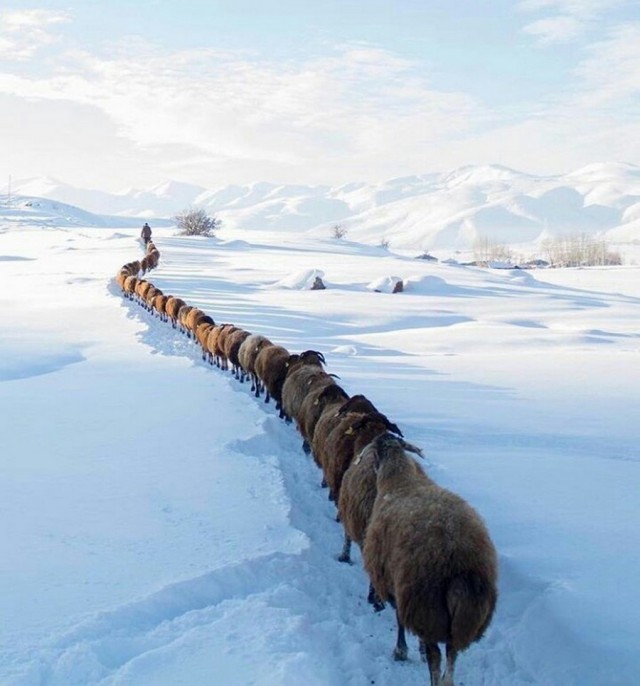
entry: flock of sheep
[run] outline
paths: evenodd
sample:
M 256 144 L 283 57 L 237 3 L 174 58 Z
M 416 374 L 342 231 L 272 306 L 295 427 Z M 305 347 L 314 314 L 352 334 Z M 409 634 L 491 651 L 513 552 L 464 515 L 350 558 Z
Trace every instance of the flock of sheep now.
M 350 563 L 351 541 L 358 543 L 370 581 L 368 600 L 378 612 L 388 601 L 396 610 L 398 632 L 394 656 L 398 661 L 407 659 L 405 628 L 418 636 L 422 659 L 427 662 L 432 686 L 453 686 L 454 665 L 458 652 L 480 639 L 492 618 L 497 598 L 497 554 L 481 517 L 460 497 L 436 484 L 409 453 L 421 455 L 420 449 L 405 441 L 399 428 L 362 395 L 349 396 L 324 369 L 324 355 L 312 350 L 293 354 L 259 334 L 252 334 L 230 323 L 217 324 L 210 315 L 173 295 L 166 295 L 143 276 L 158 265 L 160 253 L 151 241 L 143 258 L 124 265 L 115 277 L 125 297 L 135 301 L 200 344 L 203 359 L 223 370 L 230 370 L 240 382 L 250 379 L 255 397 L 265 394 L 265 402 L 274 399 L 280 417 L 296 423 L 306 453 L 310 453 L 323 474 L 323 482 L 336 506 L 346 536 L 339 560 Z M 446 644 L 446 665 L 442 670 L 439 643 Z

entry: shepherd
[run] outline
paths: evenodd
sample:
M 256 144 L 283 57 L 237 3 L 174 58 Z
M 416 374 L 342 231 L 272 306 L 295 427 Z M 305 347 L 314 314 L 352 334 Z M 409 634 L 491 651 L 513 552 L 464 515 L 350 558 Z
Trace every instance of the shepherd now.
M 152 232 L 151 228 L 147 222 L 145 222 L 142 228 L 141 233 L 141 238 L 143 239 L 145 246 L 151 239 Z

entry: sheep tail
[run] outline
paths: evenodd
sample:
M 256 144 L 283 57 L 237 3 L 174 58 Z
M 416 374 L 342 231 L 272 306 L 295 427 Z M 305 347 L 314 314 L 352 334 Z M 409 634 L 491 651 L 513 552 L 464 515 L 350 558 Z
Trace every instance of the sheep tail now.
M 457 650 L 463 650 L 475 641 L 480 639 L 491 619 L 496 601 L 495 588 L 476 572 L 470 571 L 453 578 L 447 590 L 446 601 L 450 616 L 450 639 L 448 643 Z

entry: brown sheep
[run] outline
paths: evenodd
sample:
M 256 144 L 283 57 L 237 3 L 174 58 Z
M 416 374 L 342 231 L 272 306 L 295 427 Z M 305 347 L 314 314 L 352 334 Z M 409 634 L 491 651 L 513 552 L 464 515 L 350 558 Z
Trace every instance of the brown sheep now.
M 160 255 L 159 251 L 157 249 L 152 251 L 148 252 L 146 256 L 148 261 L 148 269 L 149 271 L 157 267 L 159 263 Z
M 347 393 L 330 377 L 325 383 L 319 381 L 309 388 L 308 392 L 301 404 L 298 413 L 298 429 L 303 438 L 303 449 L 305 453 L 310 453 L 316 426 L 325 409 L 331 406 L 336 412 L 349 397 Z
M 401 431 L 396 425 L 390 422 L 386 416 L 378 412 L 370 413 L 360 413 L 348 412 L 329 434 L 324 445 L 324 453 L 319 457 L 327 485 L 329 489 L 329 498 L 338 502 L 342 482 L 344 475 L 356 454 L 376 437 L 388 431 L 401 435 Z
M 120 287 L 123 292 L 124 290 L 124 286 L 126 278 L 130 275 L 127 270 L 123 267 L 117 274 L 115 278 L 116 282 Z
M 186 319 L 189 313 L 193 308 L 193 306 L 185 304 L 178 310 L 177 321 L 180 333 L 187 333 L 186 323 Z
M 239 351 L 242 344 L 251 334 L 247 331 L 241 329 L 237 329 L 226 337 L 224 349 L 225 355 L 231 366 L 231 370 L 236 379 L 240 379 L 240 374 Z
M 324 386 L 331 383 L 335 383 L 333 377 L 326 372 L 320 367 L 314 364 L 310 365 L 300 364 L 301 360 L 297 363 L 287 374 L 282 391 L 282 399 L 283 409 L 288 418 L 296 419 L 296 425 L 300 432 L 299 417 L 302 404 L 309 393 L 314 387 Z
M 182 307 L 186 304 L 184 300 L 174 296 L 169 296 L 165 307 L 165 311 L 172 324 L 172 328 L 176 329 L 177 323 L 178 313 L 181 307 Z
M 128 299 L 132 300 L 138 280 L 137 276 L 128 276 L 124 282 L 124 291 L 125 295 Z
M 405 628 L 420 637 L 420 651 L 428 662 L 432 686 L 453 686 L 454 667 L 457 654 L 482 637 L 491 620 L 497 600 L 497 555 L 486 527 L 479 515 L 460 497 L 434 483 L 404 450 L 401 441 L 389 434 L 384 434 L 375 441 L 375 459 L 377 495 L 366 533 L 363 549 L 364 563 L 378 597 L 394 603 L 398 625 L 398 636 L 394 655 L 397 660 L 407 659 Z M 438 643 L 446 644 L 446 671 L 441 675 L 441 655 Z
M 311 441 L 312 454 L 316 464 L 322 468 L 322 457 L 324 454 L 325 444 L 329 435 L 346 414 L 350 412 L 369 413 L 377 412 L 376 407 L 363 395 L 357 394 L 345 401 L 331 403 L 325 407 L 317 421 Z M 323 482 L 323 486 L 327 484 Z
M 140 270 L 142 274 L 143 275 L 150 271 L 150 261 L 148 255 L 146 255 L 141 259 L 140 264 Z
M 220 333 L 225 325 L 223 324 L 217 324 L 210 329 L 205 343 L 206 353 L 206 357 L 211 365 L 215 360 L 217 364 L 216 356 L 217 341 Z
M 171 296 L 167 296 L 163 294 L 159 294 L 154 297 L 152 301 L 152 307 L 158 315 L 161 321 L 167 321 L 168 317 L 166 310 L 166 305 L 168 301 Z
M 152 311 L 152 305 L 154 298 L 158 295 L 162 295 L 162 291 L 154 286 L 152 284 L 146 293 L 145 300 L 145 307 L 148 311 Z
M 241 345 L 238 354 L 238 358 L 242 372 L 241 381 L 243 381 L 245 375 L 250 377 L 252 382 L 251 390 L 254 392 L 256 398 L 260 396 L 261 390 L 260 382 L 255 372 L 255 361 L 258 354 L 264 347 L 274 345 L 271 341 L 264 336 L 257 334 L 252 334 L 245 339 Z
M 290 354 L 288 350 L 279 345 L 265 346 L 258 354 L 255 361 L 255 368 L 256 374 L 266 390 L 265 397 L 265 403 L 269 403 L 270 398 L 273 398 L 276 403 L 276 409 L 281 410 L 281 398 L 282 386 L 286 377 L 287 366 L 296 356 Z M 280 411 L 280 418 L 284 416 Z
M 309 377 L 308 367 L 312 367 L 321 374 L 316 375 L 311 371 L 312 378 L 322 377 L 324 378 L 328 375 L 321 369 L 325 361 L 323 353 L 313 350 L 306 350 L 288 361 L 286 365 L 286 375 L 282 387 L 281 405 L 284 418 L 288 422 L 295 417 L 308 388 L 307 381 Z M 300 378 L 300 383 L 296 380 Z
M 216 360 L 216 365 L 221 369 L 225 371 L 228 370 L 228 362 L 225 350 L 226 342 L 227 337 L 239 328 L 232 324 L 225 324 L 221 329 L 217 338 L 214 355 Z
M 213 320 L 210 322 L 202 322 L 197 326 L 195 334 L 195 338 L 199 344 L 201 348 L 202 352 L 202 359 L 206 361 L 208 357 L 208 350 L 206 346 L 208 336 L 214 326 Z
M 200 323 L 205 323 L 214 324 L 213 319 L 202 310 L 194 307 L 187 315 L 185 318 L 185 325 L 188 337 L 191 338 L 191 337 L 195 338 L 195 333 L 197 328 Z
M 351 563 L 351 544 L 353 540 L 362 549 L 377 492 L 376 483 L 377 475 L 375 469 L 376 452 L 375 439 L 358 452 L 354 451 L 355 456 L 344 475 L 338 501 L 339 518 L 344 528 L 344 541 L 343 548 L 338 558 L 342 562 Z M 376 595 L 371 583 L 368 592 L 368 602 L 372 604 L 378 612 L 384 608 L 384 604 Z M 415 446 L 398 438 L 405 450 L 422 456 L 422 451 Z
M 147 281 L 143 279 L 139 279 L 135 290 L 136 295 L 141 305 L 146 299 L 146 295 L 149 289 L 152 285 L 151 282 Z

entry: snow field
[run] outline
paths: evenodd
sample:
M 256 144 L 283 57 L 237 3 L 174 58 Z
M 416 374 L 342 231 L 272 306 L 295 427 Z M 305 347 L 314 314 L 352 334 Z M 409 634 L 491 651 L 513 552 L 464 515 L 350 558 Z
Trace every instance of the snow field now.
M 427 673 L 410 641 L 411 662 L 403 666 L 390 660 L 396 625 L 390 610 L 376 616 L 366 602 L 366 578 L 357 559 L 351 568 L 334 561 L 343 536 L 314 465 L 301 453 L 299 436 L 231 377 L 203 365 L 195 345 L 104 285 L 117 268 L 134 257 L 132 236 L 72 231 L 8 232 L 0 235 L 3 283 L 2 355 L 0 401 L 6 426 L 0 502 L 12 530 L 3 538 L 2 615 L 7 618 L 0 641 L 0 684 L 357 684 L 426 683 Z M 638 528 L 636 428 L 629 419 L 638 375 L 637 272 L 608 271 L 624 282 L 623 294 L 545 281 L 546 272 L 534 276 L 423 264 L 353 245 L 303 244 L 281 235 L 265 243 L 188 240 L 154 233 L 162 261 L 149 280 L 224 321 L 231 321 L 293 349 L 320 348 L 348 393 L 364 392 L 428 454 L 427 468 L 437 481 L 466 497 L 487 520 L 501 556 L 501 595 L 497 614 L 485 638 L 460 657 L 456 677 L 461 684 L 631 684 L 639 668 L 634 649 L 638 626 L 631 589 L 640 567 L 638 551 L 625 546 Z M 331 288 L 321 293 L 273 286 L 287 275 L 321 267 Z M 396 272 L 418 286 L 401 295 L 368 292 L 365 285 Z

